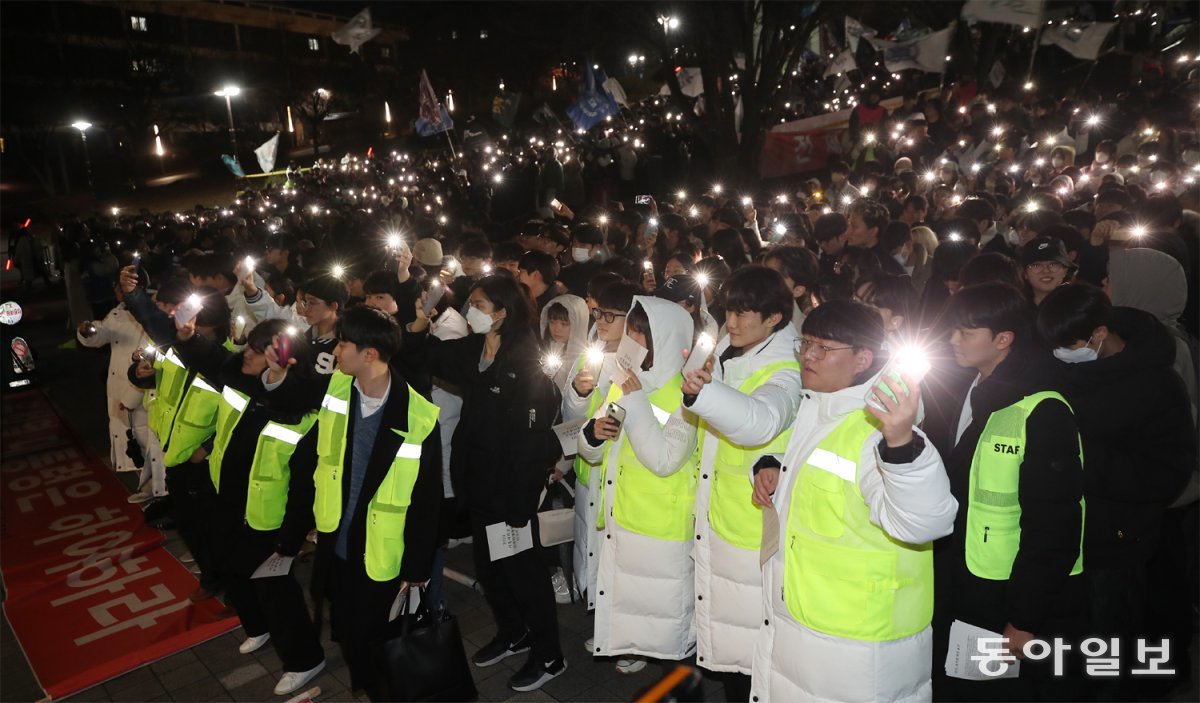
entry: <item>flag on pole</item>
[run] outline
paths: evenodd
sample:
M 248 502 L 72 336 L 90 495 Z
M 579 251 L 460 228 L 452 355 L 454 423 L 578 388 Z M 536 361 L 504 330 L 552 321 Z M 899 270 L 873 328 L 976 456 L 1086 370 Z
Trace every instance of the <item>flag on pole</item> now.
M 1044 45 L 1056 45 L 1069 53 L 1076 58 L 1094 60 L 1099 56 L 1102 46 L 1116 24 L 1109 22 L 1090 22 L 1084 21 L 1070 22 L 1064 21 L 1046 29 L 1042 33 L 1040 43 Z
M 579 129 L 587 130 L 594 126 L 608 116 L 618 113 L 619 109 L 612 95 L 603 89 L 602 84 L 598 87 L 597 81 L 591 65 L 587 64 L 586 74 L 583 91 L 577 100 L 567 108 L 567 113 Z
M 222 161 L 235 177 L 240 178 L 244 178 L 245 174 L 242 168 L 236 159 L 232 155 L 226 154 L 222 154 L 220 157 Z
M 617 80 L 617 79 L 609 77 L 602 84 L 603 89 L 610 94 L 618 105 L 627 106 L 628 102 L 626 94 L 623 88 Z
M 254 152 L 263 173 L 270 173 L 274 168 L 277 156 L 280 134 L 277 132 L 274 136 L 258 147 Z
M 415 124 L 418 133 L 422 136 L 432 136 L 453 129 L 454 124 L 446 110 L 440 103 L 429 81 L 426 71 L 422 69 L 419 82 L 419 116 Z
M 966 20 L 1006 24 L 1033 28 L 1039 26 L 1043 20 L 1045 11 L 1045 0 L 967 0 L 961 11 L 961 17 Z
M 830 62 L 823 74 L 824 78 L 837 74 L 847 73 L 857 69 L 857 63 L 855 58 L 854 49 L 847 49 Z
M 857 52 L 860 38 L 863 37 L 876 37 L 877 31 L 848 16 L 845 19 L 845 38 L 851 52 Z
M 350 53 L 358 53 L 361 45 L 378 36 L 382 30 L 372 26 L 371 12 L 369 7 L 359 12 L 343 27 L 331 33 L 331 37 L 335 43 L 350 46 Z
M 945 29 L 902 42 L 895 42 L 864 36 L 872 45 L 884 52 L 884 62 L 887 70 L 892 72 L 908 69 L 913 69 L 935 73 L 942 73 L 947 65 L 945 60 L 954 29 L 953 23 Z

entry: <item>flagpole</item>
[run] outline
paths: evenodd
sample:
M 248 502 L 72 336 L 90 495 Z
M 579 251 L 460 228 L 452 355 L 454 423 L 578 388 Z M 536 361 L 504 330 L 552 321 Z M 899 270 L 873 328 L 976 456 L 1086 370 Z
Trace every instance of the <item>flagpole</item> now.
M 1024 82 L 1026 83 L 1030 82 L 1034 66 L 1036 56 L 1043 30 L 1040 22 L 1038 30 L 1035 34 L 1028 67 Z

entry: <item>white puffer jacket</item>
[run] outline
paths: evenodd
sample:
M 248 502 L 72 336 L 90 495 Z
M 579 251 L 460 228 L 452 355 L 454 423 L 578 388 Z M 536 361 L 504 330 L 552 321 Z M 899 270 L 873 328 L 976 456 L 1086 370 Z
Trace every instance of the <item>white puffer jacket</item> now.
M 689 656 L 694 651 L 692 540 L 675 541 L 650 537 L 623 529 L 612 516 L 612 504 L 619 478 L 618 460 L 623 442 L 630 442 L 639 462 L 651 472 L 664 477 L 686 468 L 696 449 L 695 425 L 684 420 L 682 406 L 665 421 L 682 430 L 666 432 L 648 397 L 671 381 L 683 367 L 682 351 L 690 347 L 694 329 L 690 316 L 679 306 L 666 300 L 636 296 L 632 305 L 642 305 L 649 318 L 654 355 L 653 367 L 637 374 L 643 388 L 620 398 L 627 415 L 619 437 L 611 442 L 605 463 L 602 497 L 606 514 L 596 587 L 596 611 L 594 652 L 598 657 L 631 654 L 675 660 Z M 590 446 L 581 432 L 579 443 L 580 455 L 596 464 L 604 457 L 604 445 Z M 601 417 L 607 409 L 603 404 L 594 415 Z
M 862 409 L 868 388 L 878 382 L 878 373 L 869 382 L 833 393 L 804 391 L 773 501 L 778 517 L 780 546 L 763 568 L 762 620 L 755 648 L 751 699 L 759 703 L 807 701 L 925 701 L 932 699 L 931 668 L 933 660 L 931 628 L 899 640 L 872 642 L 833 636 L 806 627 L 793 618 L 783 598 L 786 532 L 794 478 L 799 468 L 818 445 L 850 412 Z M 926 442 L 923 451 L 909 464 L 883 464 L 876 449 L 882 435 L 876 430 L 864 443 L 857 470 L 858 489 L 869 508 L 871 521 L 893 538 L 911 544 L 923 544 L 951 533 L 957 508 L 941 458 L 919 430 L 913 431 Z
M 745 380 L 764 366 L 784 361 L 795 361 L 794 346 L 797 335 L 790 323 L 738 357 L 713 365 L 713 382 L 705 386 L 688 410 L 707 423 L 702 429 L 700 474 L 696 498 L 696 540 L 694 548 L 696 602 L 697 664 L 712 671 L 751 673 L 754 645 L 761 622 L 761 574 L 758 551 L 740 548 L 727 542 L 711 529 L 708 518 L 715 459 L 719 443 L 728 440 L 743 446 L 761 446 L 792 426 L 803 389 L 799 370 L 779 369 L 762 385 L 748 396 L 738 390 Z M 717 359 L 730 347 L 726 336 L 714 351 Z M 750 473 L 745 480 L 752 484 Z
M 144 346 L 148 339 L 143 329 L 122 303 L 118 305 L 101 320 L 93 321 L 97 333 L 90 337 L 77 336 L 78 342 L 85 347 L 96 348 L 111 344 L 111 352 L 106 383 L 110 446 L 110 461 L 115 471 L 136 471 L 140 470 L 126 454 L 127 444 L 127 431 L 131 428 L 130 419 L 139 439 L 145 432 L 147 413 L 142 404 L 144 392 L 130 383 L 127 375 L 134 354 Z

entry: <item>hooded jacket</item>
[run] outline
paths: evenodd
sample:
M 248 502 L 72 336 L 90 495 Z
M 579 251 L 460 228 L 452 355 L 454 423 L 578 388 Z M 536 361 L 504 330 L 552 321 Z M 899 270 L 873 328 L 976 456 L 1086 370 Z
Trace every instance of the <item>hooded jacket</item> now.
M 561 362 L 551 377 L 562 393 L 566 393 L 568 381 L 572 377 L 573 363 L 585 349 L 587 345 L 589 314 L 586 300 L 571 294 L 563 294 L 552 299 L 541 309 L 540 322 L 540 336 L 544 340 L 543 346 L 549 352 L 556 354 Z M 548 330 L 549 320 L 548 309 L 555 304 L 560 304 L 567 310 L 570 327 L 570 333 L 566 344 L 558 344 L 550 338 Z
M 1135 550 L 1143 560 L 1153 554 L 1157 543 L 1159 524 L 1164 508 L 1176 498 L 1197 465 L 1195 434 L 1188 413 L 1188 399 L 1182 383 L 1171 367 L 1175 352 L 1173 335 L 1149 313 L 1121 306 L 1114 310 L 1114 330 L 1127 344 L 1121 352 L 1095 361 L 1067 365 L 1067 398 L 1074 410 L 1084 445 L 1087 516 L 1085 527 L 1085 568 L 1118 568 L 1126 551 Z

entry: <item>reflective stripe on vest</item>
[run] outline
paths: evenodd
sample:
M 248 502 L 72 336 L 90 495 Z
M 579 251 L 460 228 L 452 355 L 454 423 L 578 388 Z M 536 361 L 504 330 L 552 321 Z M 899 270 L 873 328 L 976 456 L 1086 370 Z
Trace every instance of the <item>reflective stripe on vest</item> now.
M 219 493 L 220 487 L 220 477 L 224 454 L 230 441 L 233 431 L 244 413 L 250 398 L 229 386 L 225 386 L 222 391 L 221 402 L 217 415 L 216 426 L 212 451 L 208 458 L 210 477 L 215 488 Z
M 610 496 L 612 517 L 625 529 L 646 536 L 665 540 L 682 541 L 692 539 L 694 504 L 698 456 L 696 452 L 674 473 L 665 477 L 659 476 L 648 469 L 639 461 L 629 440 L 629 436 L 626 432 L 620 444 L 617 467 L 619 479 L 614 492 L 604 491 Z M 677 375 L 664 386 L 649 395 L 650 404 L 659 423 L 665 425 L 682 403 L 682 375 Z M 609 402 L 619 399 L 622 395 L 619 387 L 615 383 L 609 391 Z M 612 445 L 610 440 L 605 447 L 604 456 L 606 461 Z M 602 527 L 605 512 L 603 504 L 599 513 Z
M 598 465 L 590 463 L 581 456 L 577 455 L 573 463 L 577 481 L 585 486 L 589 485 L 590 476 L 592 471 L 600 472 L 599 480 L 602 481 L 603 469 L 603 464 Z M 585 418 L 592 418 L 603 401 L 603 395 L 593 388 L 593 392 L 589 396 Z M 577 360 L 575 368 L 575 374 L 583 367 L 586 362 L 587 355 L 585 351 Z M 569 387 L 563 392 L 568 393 L 575 393 L 573 387 Z
M 168 467 L 177 466 L 187 461 L 198 448 L 214 434 L 215 422 L 220 402 L 220 393 L 200 376 L 196 375 L 186 390 L 168 429 L 162 447 L 164 464 Z
M 374 581 L 388 581 L 397 577 L 402 563 L 407 512 L 419 471 L 423 443 L 436 426 L 439 409 L 408 386 L 404 386 L 409 398 L 407 431 L 388 428 L 403 440 L 383 480 L 367 505 L 366 536 L 364 561 L 367 574 Z M 314 508 L 317 530 L 326 533 L 336 532 L 342 517 L 342 482 L 347 436 L 348 412 L 354 378 L 340 371 L 334 371 L 318 417 L 318 460 L 314 478 L 316 491 Z
M 159 439 L 161 445 L 165 445 L 169 437 L 171 426 L 187 389 L 187 370 L 169 348 L 166 354 L 157 354 L 153 365 L 155 372 L 155 391 L 154 398 L 148 406 L 148 425 Z
M 867 440 L 878 427 L 878 421 L 864 410 L 851 413 L 819 443 L 817 448 L 797 471 L 791 493 L 785 537 L 783 597 L 792 616 L 806 627 L 835 636 L 865 641 L 895 640 L 921 632 L 931 622 L 933 607 L 933 566 L 931 544 L 909 545 L 894 539 L 870 521 L 870 510 L 860 493 L 857 482 L 858 463 Z
M 289 461 L 299 441 L 317 419 L 316 413 L 309 412 L 299 423 L 286 425 L 269 421 L 259 436 L 249 475 L 245 515 L 247 524 L 253 529 L 265 531 L 278 529 L 282 524 L 286 510 L 290 473 Z
M 970 469 L 965 544 L 965 560 L 969 571 L 977 577 L 990 580 L 1008 580 L 1019 549 L 1021 530 L 1020 524 L 1019 479 L 1024 455 L 1027 419 L 1043 400 L 1056 400 L 1070 407 L 1059 393 L 1041 392 L 1029 396 L 1014 404 L 994 412 L 989 417 L 976 448 Z M 1082 543 L 1084 502 L 1080 499 L 1080 550 L 1070 573 L 1075 576 L 1083 571 Z M 1083 463 L 1081 443 L 1079 458 Z
M 711 478 L 712 484 L 708 518 L 713 529 L 724 541 L 739 548 L 758 551 L 762 537 L 762 508 L 752 501 L 753 485 L 750 478 L 751 467 L 764 455 L 784 453 L 791 435 L 791 425 L 766 444 L 753 447 L 735 444 L 710 427 L 707 428 L 718 442 Z M 780 361 L 762 366 L 741 383 L 737 390 L 748 396 L 764 384 L 779 370 L 800 370 L 796 361 Z

